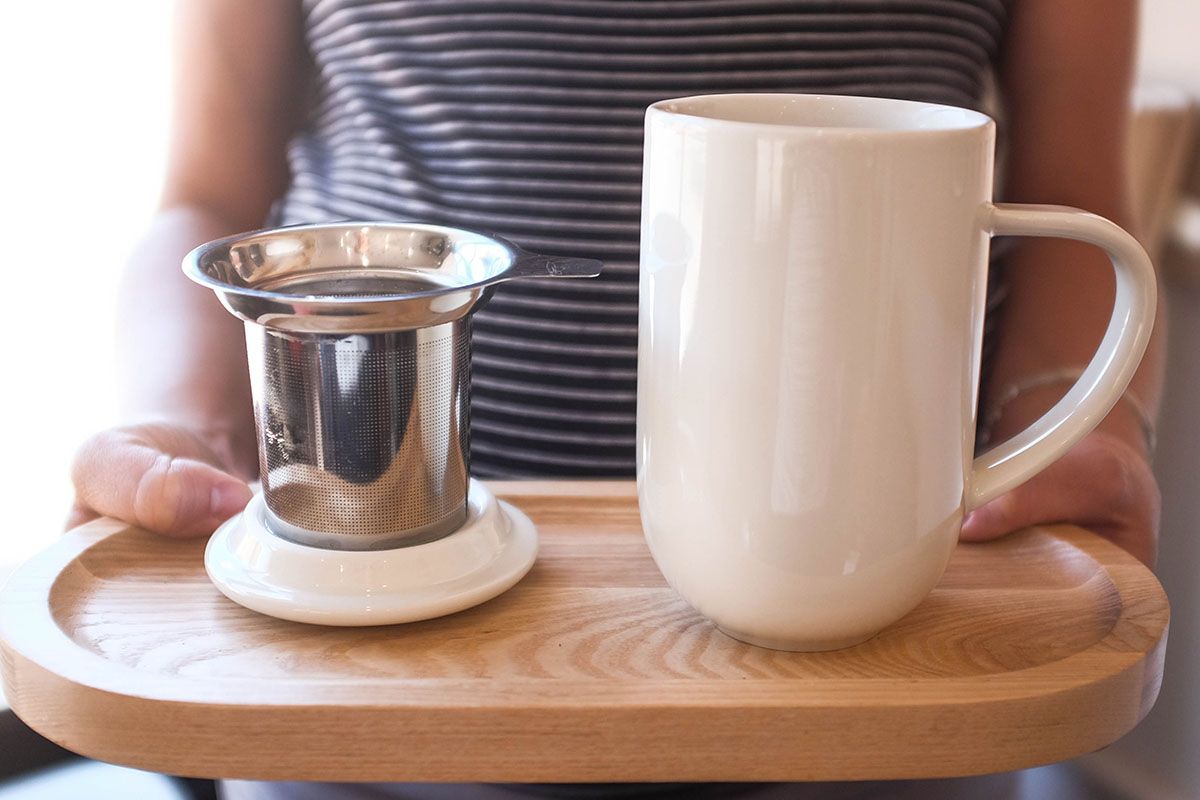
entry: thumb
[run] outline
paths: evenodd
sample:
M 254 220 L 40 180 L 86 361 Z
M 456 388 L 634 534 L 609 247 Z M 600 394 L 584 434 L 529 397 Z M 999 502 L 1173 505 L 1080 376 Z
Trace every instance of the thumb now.
M 209 534 L 224 520 L 241 510 L 252 496 L 245 482 L 203 461 L 172 454 L 129 431 L 114 430 L 100 433 L 84 444 L 77 455 L 72 471 L 77 504 L 98 514 L 113 517 L 162 534 L 184 537 Z
M 964 521 L 960 538 L 963 541 L 983 541 L 990 540 L 1033 525 L 1054 523 L 1069 520 L 1083 521 L 1089 509 L 1094 510 L 1097 504 L 1096 489 L 1089 477 L 1089 461 L 1079 451 L 1073 451 L 1018 487 L 972 511 Z
M 1018 489 L 999 497 L 970 512 L 963 523 L 960 537 L 960 541 L 986 541 L 994 539 L 1036 523 L 1030 511 L 1030 503 L 1024 502 Z

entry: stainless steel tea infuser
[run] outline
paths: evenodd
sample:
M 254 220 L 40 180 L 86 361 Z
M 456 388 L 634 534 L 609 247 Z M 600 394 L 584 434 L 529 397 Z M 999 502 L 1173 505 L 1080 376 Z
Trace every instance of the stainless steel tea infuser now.
M 202 245 L 187 256 L 183 267 L 189 278 L 214 290 L 227 309 L 245 322 L 257 430 L 265 526 L 273 536 L 316 549 L 346 551 L 385 550 L 417 546 L 447 537 L 467 524 L 469 509 L 469 430 L 471 318 L 503 281 L 527 278 L 578 278 L 599 275 L 600 261 L 531 254 L 498 237 L 453 228 L 411 223 L 356 222 L 288 227 L 243 234 Z

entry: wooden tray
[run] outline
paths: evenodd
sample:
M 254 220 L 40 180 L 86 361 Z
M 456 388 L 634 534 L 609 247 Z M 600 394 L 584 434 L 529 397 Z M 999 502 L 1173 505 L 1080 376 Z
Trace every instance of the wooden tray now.
M 4 592 L 0 621 L 5 688 L 17 715 L 47 737 L 85 755 L 147 769 L 184 775 L 307 780 L 509 781 L 819 780 L 936 777 L 1009 770 L 1060 760 L 1100 748 L 1132 728 L 1150 708 L 1159 688 L 1168 617 L 1167 599 L 1152 574 L 1124 552 L 1093 534 L 1071 527 L 1034 529 L 993 544 L 960 546 L 939 588 L 911 615 L 868 643 L 836 653 L 791 654 L 750 647 L 723 636 L 667 588 L 643 544 L 633 486 L 625 482 L 495 483 L 492 488 L 530 513 L 543 535 L 540 560 L 525 580 L 500 598 L 449 618 L 388 628 L 337 629 L 282 622 L 244 610 L 217 593 L 202 571 L 202 542 L 170 541 L 105 520 L 79 528 L 15 573 Z

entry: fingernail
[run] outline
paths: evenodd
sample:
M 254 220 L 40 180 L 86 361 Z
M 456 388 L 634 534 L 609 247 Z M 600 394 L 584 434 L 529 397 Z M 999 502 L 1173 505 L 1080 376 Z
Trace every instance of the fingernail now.
M 219 484 L 212 489 L 210 499 L 210 513 L 214 517 L 223 519 L 232 516 L 244 509 L 251 496 L 251 492 L 245 485 L 231 481 Z

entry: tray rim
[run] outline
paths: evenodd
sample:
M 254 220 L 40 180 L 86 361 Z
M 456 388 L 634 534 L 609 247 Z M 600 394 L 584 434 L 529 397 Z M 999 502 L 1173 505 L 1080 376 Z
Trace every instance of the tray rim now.
M 872 707 L 888 714 L 923 713 L 935 705 L 939 714 L 978 711 L 995 704 L 1052 710 L 1057 702 L 1092 708 L 1091 726 L 1076 724 L 1074 746 L 1061 743 L 1013 761 L 1002 754 L 967 771 L 921 768 L 910 775 L 854 773 L 855 777 L 935 777 L 1013 769 L 1070 757 L 1104 746 L 1134 727 L 1147 714 L 1158 694 L 1169 621 L 1169 605 L 1164 591 L 1152 572 L 1120 548 L 1096 534 L 1072 525 L 1036 527 L 1017 536 L 1049 535 L 1084 552 L 1104 569 L 1121 599 L 1121 611 L 1107 635 L 1088 648 L 1032 668 L 957 678 L 824 678 L 817 680 L 741 679 L 737 700 L 725 696 L 721 680 L 686 679 L 687 691 L 673 696 L 664 690 L 679 687 L 678 680 L 630 681 L 614 679 L 554 679 L 555 693 L 523 693 L 519 707 L 526 712 L 585 717 L 600 713 L 612 720 L 658 714 L 709 712 L 829 712 L 861 708 L 861 695 L 849 697 L 843 689 L 884 689 L 903 681 L 906 691 Z M 15 570 L 0 593 L 0 664 L 13 711 L 34 729 L 78 753 L 149 769 L 218 777 L 286 777 L 268 768 L 255 776 L 236 773 L 216 775 L 142 757 L 132 758 L 111 740 L 112 723 L 93 730 L 51 718 L 59 711 L 125 708 L 135 719 L 148 711 L 218 717 L 284 712 L 307 716 L 331 708 L 347 713 L 400 715 L 407 723 L 420 716 L 444 717 L 467 712 L 482 716 L 511 714 L 513 701 L 503 695 L 478 691 L 481 678 L 432 678 L 426 679 L 356 678 L 351 688 L 335 678 L 311 678 L 288 682 L 286 690 L 256 679 L 211 679 L 142 673 L 75 643 L 59 626 L 48 601 L 60 576 L 84 551 L 134 526 L 103 518 L 77 528 Z M 529 497 L 637 498 L 636 484 L 625 480 L 486 481 L 499 498 Z M 1105 690 L 1128 692 L 1136 689 L 1141 700 L 1133 707 L 1104 698 Z M 503 774 L 482 778 L 466 773 L 460 779 L 439 768 L 428 780 L 511 780 Z M 793 779 L 837 779 L 809 765 L 808 772 L 769 772 L 759 779 L 775 780 L 779 774 L 816 776 Z M 228 701 L 230 687 L 254 686 L 254 703 Z M 698 777 L 702 780 L 745 780 L 743 772 L 717 772 L 724 777 Z M 335 768 L 310 779 L 351 779 Z M 1154 643 L 1144 651 L 1127 643 L 1149 637 Z M 578 780 L 614 779 L 601 769 Z M 368 701 L 360 690 L 365 683 L 377 686 Z M 545 775 L 530 780 L 561 780 L 559 772 Z M 374 772 L 355 780 L 387 780 Z M 546 680 L 527 680 L 531 686 L 545 685 Z M 305 698 L 296 698 L 297 687 L 304 687 Z

